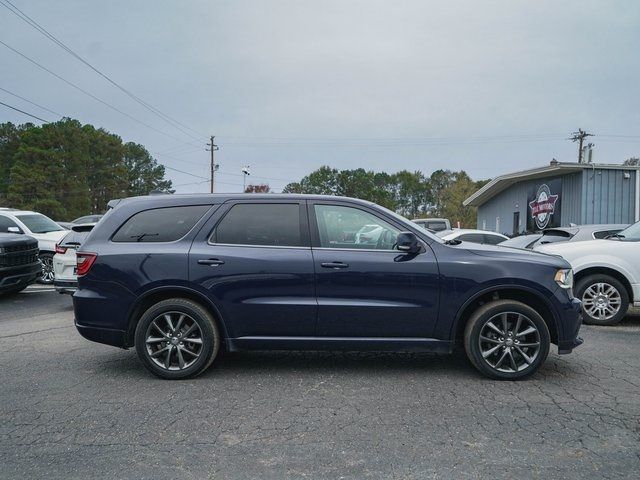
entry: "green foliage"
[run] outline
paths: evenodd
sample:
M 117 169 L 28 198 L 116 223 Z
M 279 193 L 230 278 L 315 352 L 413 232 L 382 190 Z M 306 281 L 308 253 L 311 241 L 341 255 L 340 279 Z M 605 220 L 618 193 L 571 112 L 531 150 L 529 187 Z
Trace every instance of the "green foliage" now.
M 447 170 L 438 170 L 427 176 L 419 171 L 412 172 L 405 170 L 391 174 L 379 172 L 368 171 L 362 168 L 353 170 L 339 170 L 324 166 L 297 182 L 288 184 L 283 190 L 284 193 L 297 193 L 339 195 L 365 199 L 392 209 L 409 218 L 426 217 L 447 217 L 454 224 L 460 223 L 464 227 L 476 227 L 476 211 L 474 207 L 464 207 L 461 203 L 487 181 L 474 182 L 464 171 L 454 172 Z
M 69 119 L 64 119 L 58 122 L 36 126 L 29 124 L 17 126 L 10 123 L 0 124 L 0 205 L 39 211 L 58 220 L 70 219 L 91 213 L 103 213 L 108 201 L 114 198 L 148 194 L 153 189 L 170 190 L 171 182 L 164 179 L 165 171 L 142 145 L 131 143 L 123 144 L 121 138 L 104 130 Z

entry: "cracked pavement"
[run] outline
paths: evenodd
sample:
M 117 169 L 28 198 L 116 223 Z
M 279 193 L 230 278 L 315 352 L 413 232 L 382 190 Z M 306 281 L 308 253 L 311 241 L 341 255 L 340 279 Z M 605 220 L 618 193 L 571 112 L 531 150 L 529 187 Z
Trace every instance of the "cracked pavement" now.
M 259 352 L 226 355 L 201 376 L 192 380 L 168 382 L 150 376 L 137 359 L 135 353 L 88 342 L 75 331 L 70 298 L 44 289 L 29 289 L 27 293 L 0 298 L 0 478 L 95 478 L 184 479 L 273 478 L 456 478 L 460 479 L 491 478 L 637 478 L 640 463 L 640 314 L 629 315 L 619 327 L 582 327 L 585 344 L 569 355 L 559 356 L 553 351 L 539 373 L 526 382 L 496 382 L 481 377 L 461 354 L 441 356 L 431 354 Z

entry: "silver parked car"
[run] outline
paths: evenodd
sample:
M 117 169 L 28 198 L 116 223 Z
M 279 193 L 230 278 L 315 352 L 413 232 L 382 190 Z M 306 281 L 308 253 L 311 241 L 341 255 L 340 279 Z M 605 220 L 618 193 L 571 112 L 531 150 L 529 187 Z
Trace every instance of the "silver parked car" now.
M 542 232 L 518 236 L 505 241 L 499 244 L 502 246 L 531 249 L 538 246 L 546 244 L 562 242 L 572 242 L 599 239 L 603 239 L 614 235 L 628 227 L 628 224 L 595 224 L 588 225 L 561 227 L 547 229 Z

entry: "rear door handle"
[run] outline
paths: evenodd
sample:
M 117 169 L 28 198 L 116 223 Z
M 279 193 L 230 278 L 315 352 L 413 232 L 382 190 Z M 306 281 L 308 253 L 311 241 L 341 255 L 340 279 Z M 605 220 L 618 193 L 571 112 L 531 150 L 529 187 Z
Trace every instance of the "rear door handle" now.
M 320 264 L 323 268 L 342 269 L 348 268 L 350 266 L 346 263 L 340 262 L 324 262 Z
M 199 259 L 197 263 L 201 265 L 216 266 L 223 265 L 225 262 L 222 260 L 215 258 L 211 258 L 209 259 Z

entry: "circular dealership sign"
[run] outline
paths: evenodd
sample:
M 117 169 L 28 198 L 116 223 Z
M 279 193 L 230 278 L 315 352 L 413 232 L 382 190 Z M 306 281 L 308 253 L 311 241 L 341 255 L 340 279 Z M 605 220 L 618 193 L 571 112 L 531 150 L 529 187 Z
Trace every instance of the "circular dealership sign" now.
M 539 188 L 533 201 L 529 202 L 529 204 L 531 211 L 531 215 L 534 220 L 537 227 L 542 230 L 547 227 L 555 210 L 556 203 L 559 197 L 558 195 L 552 195 L 547 184 L 542 184 Z

